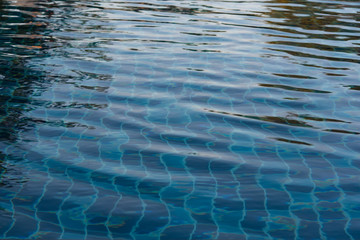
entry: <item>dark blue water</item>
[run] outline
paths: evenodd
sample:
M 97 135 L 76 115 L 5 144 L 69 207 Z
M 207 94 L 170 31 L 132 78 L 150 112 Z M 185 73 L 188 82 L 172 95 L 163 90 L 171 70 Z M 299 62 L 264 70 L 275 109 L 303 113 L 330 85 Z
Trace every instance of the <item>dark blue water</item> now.
M 356 1 L 283 0 L 207 1 L 184 1 L 50 0 L 1 0 L 0 8 L 0 239 L 53 239 L 237 239 L 360 239 L 360 3 Z

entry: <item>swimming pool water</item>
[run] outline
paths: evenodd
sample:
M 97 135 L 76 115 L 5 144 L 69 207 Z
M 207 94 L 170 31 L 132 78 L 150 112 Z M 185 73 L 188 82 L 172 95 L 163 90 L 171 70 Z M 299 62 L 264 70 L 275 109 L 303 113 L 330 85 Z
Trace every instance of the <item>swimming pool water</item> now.
M 279 0 L 234 1 L 222 0 L 179 1 L 57 0 L 3 0 L 0 4 L 0 239 L 221 239 L 360 239 L 360 17 L 359 1 Z

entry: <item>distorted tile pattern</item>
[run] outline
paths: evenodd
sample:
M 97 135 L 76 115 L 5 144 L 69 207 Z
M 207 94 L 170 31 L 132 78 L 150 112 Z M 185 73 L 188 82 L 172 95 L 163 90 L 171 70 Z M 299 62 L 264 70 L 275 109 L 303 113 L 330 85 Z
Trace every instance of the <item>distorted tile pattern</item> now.
M 345 0 L 335 2 L 310 0 L 295 1 L 175 1 L 123 2 L 108 0 L 70 1 L 28 1 L 0 1 L 1 24 L 0 30 L 0 238 L 51 239 L 322 239 L 358 239 L 360 235 L 359 183 L 360 173 L 359 56 L 359 3 Z

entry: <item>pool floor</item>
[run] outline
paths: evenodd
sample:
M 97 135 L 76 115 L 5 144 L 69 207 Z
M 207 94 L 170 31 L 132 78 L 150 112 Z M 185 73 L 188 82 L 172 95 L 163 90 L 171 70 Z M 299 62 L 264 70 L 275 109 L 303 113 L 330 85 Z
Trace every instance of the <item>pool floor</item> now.
M 354 240 L 360 238 L 360 28 L 360 2 L 347 0 L 333 1 L 304 0 L 184 1 L 50 0 L 3 0 L 0 6 L 0 239 L 172 239 L 217 239 L 221 240 L 304 239 Z

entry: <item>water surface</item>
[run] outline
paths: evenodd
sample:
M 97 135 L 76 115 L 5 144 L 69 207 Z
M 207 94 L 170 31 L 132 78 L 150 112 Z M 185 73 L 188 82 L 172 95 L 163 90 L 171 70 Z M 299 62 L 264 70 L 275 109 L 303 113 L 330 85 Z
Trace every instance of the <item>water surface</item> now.
M 211 1 L 145 1 L 89 0 L 85 1 L 55 0 L 41 1 L 0 1 L 0 238 L 53 239 L 316 239 L 359 239 L 360 233 L 360 99 L 360 4 L 356 1 L 279 0 Z

